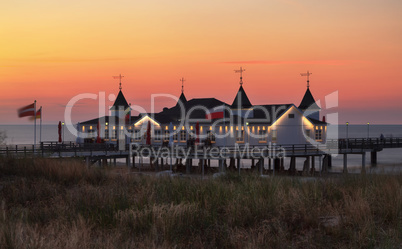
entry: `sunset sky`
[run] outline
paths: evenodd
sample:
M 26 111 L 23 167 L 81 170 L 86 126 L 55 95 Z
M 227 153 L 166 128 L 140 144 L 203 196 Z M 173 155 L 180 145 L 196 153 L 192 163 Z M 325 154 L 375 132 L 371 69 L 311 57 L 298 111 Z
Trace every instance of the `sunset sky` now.
M 299 75 L 309 69 L 311 90 L 316 100 L 320 99 L 324 110 L 325 96 L 337 91 L 339 96 L 339 107 L 326 111 L 330 113 L 339 113 L 339 123 L 402 124 L 402 0 L 388 0 L 323 1 L 315 0 L 258 0 L 242 1 L 232 0 L 176 1 L 147 0 L 85 1 L 16 0 L 2 2 L 0 10 L 0 124 L 29 124 L 28 118 L 18 119 L 16 109 L 37 100 L 38 107 L 43 106 L 43 122 L 52 124 L 64 119 L 65 106 L 77 94 L 104 92 L 106 97 L 118 93 L 118 81 L 111 76 L 123 74 L 122 87 L 128 102 L 150 111 L 152 93 L 166 93 L 179 96 L 181 89 L 180 77 L 186 78 L 184 91 L 187 98 L 213 97 L 231 104 L 239 87 L 239 75 L 233 72 L 241 66 L 246 69 L 243 76 L 244 88 L 253 104 L 281 104 L 292 103 L 299 105 L 306 89 L 306 78 Z M 82 100 L 73 109 L 73 120 L 80 121 L 98 117 L 98 100 Z M 174 104 L 173 100 L 159 99 L 156 104 L 156 112 Z M 114 103 L 107 98 L 106 106 Z

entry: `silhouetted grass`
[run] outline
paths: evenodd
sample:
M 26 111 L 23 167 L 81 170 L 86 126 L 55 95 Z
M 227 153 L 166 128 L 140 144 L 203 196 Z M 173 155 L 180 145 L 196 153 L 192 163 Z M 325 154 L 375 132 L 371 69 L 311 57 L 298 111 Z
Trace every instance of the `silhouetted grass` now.
M 333 178 L 319 178 L 313 181 L 306 181 L 302 178 L 291 178 L 281 177 L 261 178 L 254 174 L 228 174 L 220 178 L 202 180 L 198 179 L 143 176 L 132 174 L 128 171 L 119 174 L 112 168 L 87 168 L 80 161 L 69 161 L 37 159 L 22 159 L 0 158 L 1 207 L 0 224 L 0 248 L 91 248 L 95 247 L 110 248 L 164 248 L 168 247 L 189 248 L 394 248 L 400 248 L 402 244 L 402 175 L 394 176 L 368 175 Z

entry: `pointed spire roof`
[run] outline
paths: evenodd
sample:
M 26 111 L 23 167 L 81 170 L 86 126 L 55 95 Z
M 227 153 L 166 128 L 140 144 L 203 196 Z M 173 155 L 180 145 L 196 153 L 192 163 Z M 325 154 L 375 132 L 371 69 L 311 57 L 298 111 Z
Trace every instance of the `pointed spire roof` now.
M 178 107 L 180 102 L 184 105 L 187 103 L 187 100 L 183 92 L 182 92 L 176 105 L 176 107 Z
M 252 105 L 243 88 L 241 84 L 240 87 L 234 100 L 231 106 L 232 109 L 237 109 L 248 108 L 252 107 Z
M 302 110 L 305 110 L 309 108 L 312 109 L 321 109 L 316 103 L 316 102 L 309 88 L 310 87 L 308 87 L 304 96 L 298 108 Z
M 177 106 L 178 106 L 180 101 L 182 104 L 186 104 L 187 100 L 184 94 L 184 83 L 185 79 L 182 77 L 180 80 L 182 85 L 181 88 L 181 94 L 178 101 L 176 105 Z
M 179 98 L 179 101 L 182 101 L 182 103 L 186 103 L 187 101 L 187 100 L 183 92 L 182 92 Z
M 129 106 L 129 105 L 124 96 L 121 90 L 121 88 L 117 96 L 113 105 L 110 109 L 111 110 L 118 110 L 120 105 L 121 106 L 122 106 L 125 111 Z

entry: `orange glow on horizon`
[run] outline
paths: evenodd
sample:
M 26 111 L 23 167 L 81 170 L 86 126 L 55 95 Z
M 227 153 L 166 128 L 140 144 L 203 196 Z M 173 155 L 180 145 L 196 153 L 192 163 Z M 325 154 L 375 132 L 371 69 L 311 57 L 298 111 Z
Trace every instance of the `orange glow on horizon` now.
M 40 0 L 21 4 L 17 1 L 3 3 L 0 21 L 5 24 L 0 30 L 0 106 L 1 124 L 29 123 L 28 119 L 18 119 L 16 109 L 37 100 L 38 107 L 43 106 L 43 123 L 54 123 L 64 119 L 64 111 L 69 100 L 79 94 L 104 92 L 106 96 L 118 94 L 118 81 L 111 77 L 120 73 L 125 76 L 122 81 L 123 92 L 128 102 L 142 107 L 147 111 L 151 111 L 151 94 L 166 93 L 179 96 L 181 92 L 181 77 L 185 77 L 184 90 L 187 99 L 214 97 L 231 105 L 239 86 L 239 75 L 233 71 L 241 66 L 247 70 L 243 73 L 244 88 L 252 104 L 299 104 L 306 90 L 305 78 L 299 74 L 308 70 L 313 73 L 310 79 L 311 90 L 315 98 L 325 102 L 325 96 L 335 91 L 339 92 L 339 110 L 340 123 L 349 120 L 355 123 L 387 123 L 402 123 L 402 117 L 394 114 L 402 107 L 400 98 L 402 73 L 402 35 L 395 30 L 400 30 L 402 2 L 398 1 L 361 3 L 353 2 L 346 7 L 343 2 L 323 2 L 318 4 L 314 1 L 250 1 L 245 7 L 244 2 L 227 0 L 195 2 L 182 1 L 168 2 L 158 0 L 145 2 L 129 1 L 112 2 L 101 0 L 95 3 L 86 1 L 52 2 Z M 80 121 L 98 117 L 98 100 L 79 101 L 73 112 L 73 120 Z M 174 101 L 159 99 L 155 105 L 155 112 L 174 105 Z M 107 99 L 105 109 L 114 103 Z

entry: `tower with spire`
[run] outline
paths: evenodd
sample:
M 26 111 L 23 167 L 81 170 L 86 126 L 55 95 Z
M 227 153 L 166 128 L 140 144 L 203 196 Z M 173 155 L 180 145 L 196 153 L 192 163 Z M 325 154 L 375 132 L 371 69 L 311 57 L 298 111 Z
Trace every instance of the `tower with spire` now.
M 319 120 L 321 108 L 318 106 L 310 90 L 310 84 L 309 77 L 312 73 L 311 74 L 308 70 L 307 73 L 301 73 L 301 76 L 306 76 L 307 78 L 307 89 L 301 102 L 298 108 L 304 113 L 304 116 L 318 120 Z
M 124 76 L 121 75 L 121 74 L 118 76 L 113 76 L 113 78 L 118 79 L 119 79 L 119 92 L 114 102 L 114 103 L 110 109 L 111 113 L 111 116 L 114 116 L 131 115 L 131 110 L 130 106 L 127 101 L 122 92 L 122 85 L 121 80 Z
M 232 114 L 246 118 L 252 118 L 253 116 L 253 112 L 248 110 L 252 110 L 252 105 L 243 87 L 243 80 L 242 73 L 246 70 L 241 67 L 240 66 L 240 70 L 235 70 L 235 73 L 240 73 L 240 83 L 239 81 L 240 86 L 235 98 L 231 106 L 232 112 Z
M 181 89 L 181 94 L 178 101 L 176 105 L 177 107 L 179 104 L 179 102 L 183 104 L 184 105 L 187 101 L 187 100 L 184 94 L 184 83 L 185 79 L 182 77 L 180 80 L 182 84 Z

